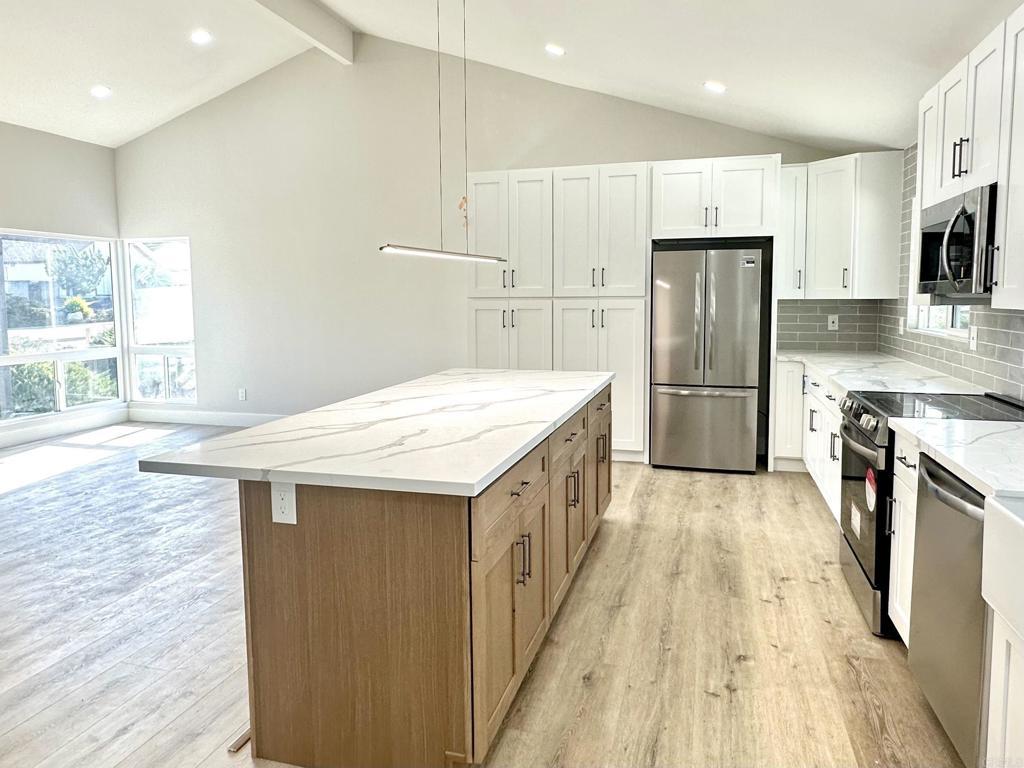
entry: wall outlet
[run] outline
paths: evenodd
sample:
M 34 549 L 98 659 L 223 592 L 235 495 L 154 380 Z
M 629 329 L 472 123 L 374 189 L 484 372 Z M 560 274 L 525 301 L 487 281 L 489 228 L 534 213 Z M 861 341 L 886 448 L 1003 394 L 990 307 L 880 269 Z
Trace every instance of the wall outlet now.
M 905 319 L 901 317 L 898 322 L 898 334 L 902 337 L 905 333 L 906 323 Z
M 296 525 L 297 521 L 295 487 L 294 483 L 271 482 L 272 510 L 272 521 L 277 523 Z
M 978 328 L 975 326 L 971 326 L 969 329 L 969 347 L 971 351 L 977 351 L 978 347 Z
M 839 315 L 828 315 L 827 322 L 827 327 L 829 331 L 839 331 Z
M 238 401 L 245 401 L 247 398 L 247 392 L 246 388 L 238 388 Z

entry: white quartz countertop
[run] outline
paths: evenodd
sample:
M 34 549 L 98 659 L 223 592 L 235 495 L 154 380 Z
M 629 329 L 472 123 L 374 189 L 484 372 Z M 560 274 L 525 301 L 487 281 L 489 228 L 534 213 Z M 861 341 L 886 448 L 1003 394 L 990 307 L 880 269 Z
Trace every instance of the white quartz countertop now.
M 185 449 L 140 460 L 141 471 L 341 487 L 476 496 L 612 381 L 613 373 L 452 369 L 196 444 Z
M 871 352 L 805 352 L 780 350 L 776 357 L 779 362 L 799 362 L 818 371 L 832 382 L 834 388 L 840 390 L 842 394 L 851 391 L 875 391 L 962 394 L 980 394 L 984 391 L 976 385 L 883 353 Z
M 1014 422 L 898 418 L 889 420 L 889 425 L 896 433 L 917 440 L 920 450 L 931 457 L 986 496 L 1024 498 L 1024 423 Z

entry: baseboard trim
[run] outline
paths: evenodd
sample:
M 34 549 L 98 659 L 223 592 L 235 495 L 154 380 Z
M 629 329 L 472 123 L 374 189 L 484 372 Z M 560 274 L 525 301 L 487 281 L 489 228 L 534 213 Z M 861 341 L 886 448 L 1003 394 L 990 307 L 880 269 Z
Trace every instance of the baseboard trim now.
M 807 473 L 806 464 L 800 459 L 784 458 L 776 457 L 774 461 L 774 472 L 796 472 Z
M 637 451 L 627 450 L 618 450 L 612 449 L 612 461 L 623 462 L 644 463 L 644 451 L 642 450 Z
M 282 415 L 241 412 L 215 411 L 201 410 L 185 406 L 178 407 L 159 404 L 131 403 L 128 407 L 128 418 L 132 421 L 137 421 L 234 427 L 251 427 L 282 418 Z
M 124 403 L 114 403 L 85 409 L 37 417 L 28 417 L 24 423 L 9 423 L 0 428 L 0 449 L 9 448 L 73 433 L 117 424 L 128 420 L 128 406 Z

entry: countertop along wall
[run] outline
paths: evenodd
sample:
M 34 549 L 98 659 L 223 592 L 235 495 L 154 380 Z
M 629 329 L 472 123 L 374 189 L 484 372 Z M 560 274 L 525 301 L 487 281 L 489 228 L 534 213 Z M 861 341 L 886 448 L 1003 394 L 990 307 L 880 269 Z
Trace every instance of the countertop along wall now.
M 904 186 L 900 266 L 900 298 L 880 303 L 879 350 L 968 381 L 986 389 L 1021 398 L 1024 389 L 1024 311 L 992 310 L 984 307 L 972 309 L 970 324 L 978 327 L 978 350 L 972 352 L 966 340 L 908 330 L 902 337 L 898 334 L 899 319 L 906 320 L 909 285 L 911 211 L 916 185 L 916 144 L 906 150 L 904 166 L 905 176 Z
M 125 237 L 190 236 L 192 247 L 199 410 L 284 414 L 297 412 L 467 362 L 467 267 L 458 263 L 379 255 L 377 247 L 387 241 L 437 247 L 438 241 L 437 63 L 434 52 L 360 35 L 354 65 L 345 67 L 316 51 L 306 52 L 115 151 L 121 233 Z M 473 63 L 469 68 L 469 165 L 474 170 L 778 152 L 790 163 L 818 159 L 829 153 L 755 133 Z M 445 245 L 462 248 L 466 240 L 455 207 L 464 190 L 461 60 L 444 59 Z M 249 391 L 246 403 L 236 400 L 240 386 Z

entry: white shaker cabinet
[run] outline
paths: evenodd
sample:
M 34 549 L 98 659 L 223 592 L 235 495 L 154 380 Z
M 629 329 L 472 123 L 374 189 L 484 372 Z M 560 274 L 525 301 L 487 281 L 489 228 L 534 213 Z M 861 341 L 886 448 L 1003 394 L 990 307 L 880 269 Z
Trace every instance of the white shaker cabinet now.
M 1004 73 L 997 202 L 997 251 L 993 274 L 992 308 L 997 309 L 1024 309 L 1024 6 L 1013 13 L 1006 22 Z
M 711 232 L 712 161 L 707 159 L 658 162 L 652 164 L 652 238 L 661 239 L 707 237 Z
M 469 304 L 468 331 L 468 353 L 469 363 L 472 367 L 502 369 L 509 368 L 509 302 L 505 299 L 470 299 Z
M 652 164 L 652 238 L 659 239 L 774 235 L 781 157 L 776 155 L 659 162 Z
M 798 459 L 802 457 L 803 445 L 803 416 L 802 412 L 803 392 L 803 364 L 796 362 L 777 362 L 776 367 L 776 393 L 774 433 L 775 438 L 774 453 L 776 458 Z
M 811 299 L 881 299 L 896 298 L 899 293 L 899 248 L 903 177 L 903 153 L 898 151 L 857 154 L 808 164 L 805 297 Z
M 804 297 L 806 251 L 807 201 L 807 186 L 808 170 L 806 164 L 781 166 L 780 197 L 777 233 L 774 240 L 773 251 L 774 268 L 773 283 L 775 297 L 781 299 L 798 299 Z
M 555 296 L 596 296 L 598 291 L 599 219 L 599 172 L 596 166 L 573 168 L 558 168 L 553 171 L 553 286 Z
M 598 277 L 599 293 L 603 296 L 638 297 L 646 295 L 646 269 L 648 246 L 648 163 L 625 163 L 599 166 L 599 200 Z
M 996 612 L 993 617 L 991 637 L 991 683 L 989 689 L 989 708 L 986 765 L 1004 767 L 1024 765 L 1024 640 L 1003 617 Z
M 904 480 L 897 476 L 893 482 L 893 495 L 891 511 L 891 544 L 889 601 L 888 605 L 890 618 L 905 643 L 909 643 L 910 632 L 912 583 L 916 519 L 917 489 L 909 486 Z
M 468 182 L 467 234 L 470 253 L 508 258 L 508 215 L 509 211 L 508 192 L 508 174 L 504 172 L 469 173 Z M 469 271 L 470 276 L 469 295 L 473 297 L 503 297 L 508 295 L 508 265 L 500 263 L 475 263 Z
M 543 299 L 512 299 L 509 304 L 509 368 L 524 370 L 552 370 L 552 301 Z
M 920 208 L 928 208 L 935 204 L 936 200 L 939 170 L 937 166 L 939 149 L 938 124 L 938 86 L 934 86 L 920 101 L 918 109 L 917 174 L 917 189 Z
M 553 213 L 552 198 L 552 172 L 548 169 L 514 171 L 508 172 L 509 231 L 508 250 L 509 292 L 512 297 L 552 297 L 552 253 L 553 249 L 552 230 Z
M 938 86 L 937 134 L 938 138 L 936 166 L 937 172 L 934 198 L 936 202 L 941 202 L 963 192 L 963 185 L 958 167 L 962 139 L 966 137 L 967 123 L 967 79 L 968 62 L 965 58 L 950 72 L 941 79 Z
M 644 413 L 645 391 L 644 378 L 646 311 L 645 299 L 603 299 L 599 303 L 597 316 L 598 332 L 598 370 L 616 373 L 612 386 L 612 447 L 617 450 L 640 451 L 644 450 Z
M 598 359 L 599 341 L 598 311 L 598 301 L 594 299 L 554 299 L 553 306 L 554 343 L 553 348 L 555 370 L 599 371 Z

